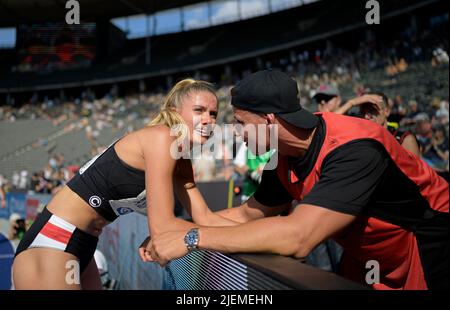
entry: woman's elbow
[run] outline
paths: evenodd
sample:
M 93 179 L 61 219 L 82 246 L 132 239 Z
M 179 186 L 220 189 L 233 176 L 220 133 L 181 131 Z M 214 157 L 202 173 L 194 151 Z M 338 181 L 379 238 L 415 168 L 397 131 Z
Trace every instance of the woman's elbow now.
M 213 218 L 213 213 L 208 209 L 206 210 L 200 214 L 193 214 L 192 219 L 194 223 L 199 225 L 202 226 L 212 226 Z
M 193 222 L 198 225 L 203 226 L 213 226 L 212 223 L 213 225 L 212 221 L 209 216 L 203 216 L 201 217 L 197 217 L 193 218 Z

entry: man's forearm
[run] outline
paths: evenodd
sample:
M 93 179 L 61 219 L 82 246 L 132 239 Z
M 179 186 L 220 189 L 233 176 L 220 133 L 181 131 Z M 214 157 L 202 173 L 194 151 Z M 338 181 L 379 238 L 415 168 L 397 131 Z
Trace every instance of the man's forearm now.
M 289 256 L 303 257 L 310 250 L 306 249 L 301 249 L 300 235 L 296 233 L 297 229 L 292 225 L 287 217 L 271 217 L 249 222 L 238 226 L 217 228 L 211 227 L 201 227 L 199 230 L 200 235 L 199 248 L 229 253 L 250 252 L 271 253 Z

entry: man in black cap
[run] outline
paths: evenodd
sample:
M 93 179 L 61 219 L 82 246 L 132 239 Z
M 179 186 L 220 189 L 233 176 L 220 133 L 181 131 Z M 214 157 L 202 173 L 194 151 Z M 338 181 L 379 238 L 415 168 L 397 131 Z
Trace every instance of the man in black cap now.
M 429 289 L 448 288 L 449 189 L 447 183 L 418 158 L 403 149 L 386 129 L 370 121 L 327 112 L 312 114 L 299 105 L 297 83 L 285 74 L 277 71 L 260 71 L 246 77 L 231 91 L 236 123 L 244 125 L 267 125 L 268 129 L 278 126 L 278 164 L 275 170 L 264 170 L 260 187 L 248 201 L 239 207 L 220 211 L 220 215 L 244 224 L 227 227 L 200 227 L 185 231 L 168 232 L 153 237 L 150 260 L 156 260 L 162 265 L 197 248 L 229 252 L 265 252 L 297 257 L 304 257 L 321 242 L 330 238 L 341 244 L 344 250 L 340 273 L 348 278 L 368 284 L 377 289 Z M 370 261 L 379 263 L 379 283 L 367 282 L 366 264 Z M 269 146 L 268 138 L 254 137 L 244 132 L 243 137 L 247 143 L 265 147 Z M 289 210 L 293 200 L 300 201 L 288 216 L 277 216 Z

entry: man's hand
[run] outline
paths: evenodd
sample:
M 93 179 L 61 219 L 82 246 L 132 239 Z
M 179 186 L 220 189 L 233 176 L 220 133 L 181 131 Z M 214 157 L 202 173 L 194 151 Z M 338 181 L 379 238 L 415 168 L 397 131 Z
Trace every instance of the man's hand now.
M 187 232 L 188 231 L 183 230 L 181 231 L 170 231 L 162 233 L 154 237 L 151 243 L 151 255 L 161 266 L 165 266 L 168 262 L 174 259 L 179 258 L 187 254 L 188 254 L 188 250 L 184 242 L 184 238 Z

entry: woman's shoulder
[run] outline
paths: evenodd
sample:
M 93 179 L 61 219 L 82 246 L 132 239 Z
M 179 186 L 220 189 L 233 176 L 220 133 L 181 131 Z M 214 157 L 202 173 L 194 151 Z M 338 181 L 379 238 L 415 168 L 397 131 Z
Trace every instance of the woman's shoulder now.
M 156 142 L 160 139 L 166 139 L 170 141 L 174 140 L 176 136 L 172 136 L 170 128 L 164 125 L 154 125 L 150 126 L 147 126 L 135 132 L 138 136 L 146 138 L 155 139 Z
M 172 144 L 176 141 L 176 137 L 172 134 L 170 129 L 164 125 L 151 125 L 153 126 L 148 126 L 141 129 L 135 132 L 134 133 L 138 139 L 139 143 L 144 151 L 147 149 L 151 149 L 160 148 L 158 149 L 170 148 Z

